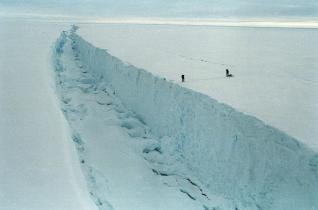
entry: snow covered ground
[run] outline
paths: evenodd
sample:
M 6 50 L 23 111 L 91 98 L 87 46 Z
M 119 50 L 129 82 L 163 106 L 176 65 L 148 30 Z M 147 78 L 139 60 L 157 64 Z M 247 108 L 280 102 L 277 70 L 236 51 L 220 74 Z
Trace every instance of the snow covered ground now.
M 316 46 L 318 42 L 318 29 L 278 28 L 228 27 L 151 25 L 99 24 L 83 24 L 78 32 L 81 36 L 96 46 L 106 49 L 113 55 L 126 62 L 145 69 L 155 74 L 180 83 L 180 74 L 185 74 L 186 82 L 183 86 L 204 93 L 245 113 L 252 115 L 300 140 L 310 146 L 318 149 L 318 70 L 318 50 Z M 226 67 L 236 76 L 230 79 L 224 78 Z
M 66 210 L 97 209 L 89 196 L 85 181 L 81 171 L 74 145 L 70 141 L 71 137 L 69 132 L 68 125 L 60 109 L 54 90 L 54 81 L 52 77 L 52 67 L 50 59 L 51 46 L 65 26 L 61 25 L 18 22 L 0 22 L 0 158 L 0 209 L 7 210 L 52 210 Z
M 215 195 L 207 190 L 189 171 L 179 170 L 183 164 L 179 161 L 175 161 L 176 157 L 164 158 L 160 151 L 158 139 L 153 135 L 147 125 L 143 122 L 130 110 L 120 102 L 111 86 L 98 84 L 89 69 L 85 68 L 79 57 L 76 44 L 72 39 L 62 34 L 56 46 L 56 55 L 55 59 L 57 86 L 61 98 L 63 110 L 73 131 L 73 140 L 77 146 L 82 167 L 88 183 L 90 192 L 97 206 L 102 210 L 113 209 L 129 210 L 150 209 L 211 209 L 215 208 L 230 209 L 235 209 L 234 202 Z M 174 168 L 170 171 L 162 170 L 163 164 L 167 164 L 166 168 Z
M 275 29 L 135 25 L 108 25 L 82 24 L 79 33 L 84 39 L 71 32 L 60 32 L 70 27 L 62 23 L 40 23 L 8 21 L 1 21 L 1 45 L 0 132 L 0 207 L 6 209 L 200 209 L 208 210 L 277 209 L 316 209 L 318 205 L 318 190 L 317 119 L 317 50 L 314 45 L 318 31 L 310 29 Z M 230 79 L 224 78 L 224 68 L 228 68 L 236 76 Z M 178 79 L 183 72 L 186 76 L 186 83 L 181 84 Z M 128 62 L 148 70 L 147 71 L 131 66 Z M 269 126 L 252 116 L 257 117 L 274 127 Z M 108 48 L 112 55 L 102 48 Z M 281 132 L 274 126 L 288 133 Z

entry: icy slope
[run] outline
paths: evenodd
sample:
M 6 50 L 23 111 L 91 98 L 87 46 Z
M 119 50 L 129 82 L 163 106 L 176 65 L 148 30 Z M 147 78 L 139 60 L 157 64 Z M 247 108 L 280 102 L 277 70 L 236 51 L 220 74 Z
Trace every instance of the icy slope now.
M 241 113 L 202 94 L 192 91 L 153 75 L 141 69 L 125 64 L 102 49 L 96 48 L 75 34 L 72 37 L 77 56 L 86 71 L 93 76 L 94 84 L 109 86 L 113 89 L 114 93 L 124 105 L 134 112 L 139 120 L 147 125 L 155 136 L 160 139 L 160 149 L 171 154 L 179 154 L 185 161 L 188 169 L 213 193 L 219 193 L 240 203 L 247 208 L 253 206 L 259 209 L 309 209 L 318 207 L 318 154 L 302 144 L 297 140 L 274 128 L 266 125 L 258 119 Z
M 318 54 L 318 29 L 284 28 L 223 27 L 201 26 L 115 24 L 82 24 L 78 34 L 94 45 L 104 49 L 108 49 L 109 53 L 125 62 L 144 69 L 154 74 L 179 83 L 181 74 L 185 74 L 186 82 L 181 85 L 207 95 L 219 101 L 230 105 L 241 112 L 254 116 L 300 140 L 306 144 L 318 149 Z M 229 68 L 236 77 L 229 79 L 225 78 L 225 68 Z
M 87 210 L 96 209 L 94 203 L 90 200 L 79 164 L 75 148 L 72 144 L 67 124 L 58 106 L 57 99 L 52 87 L 53 81 L 50 73 L 52 68 L 48 58 L 51 51 L 51 46 L 59 33 L 65 26 L 61 25 L 18 22 L 13 21 L 5 22 L 0 20 L 0 210 Z
M 177 153 L 173 156 L 166 156 L 159 147 L 159 140 L 139 118 L 119 101 L 111 87 L 105 84 L 96 83 L 93 76 L 87 72 L 82 63 L 78 58 L 76 47 L 66 31 L 61 36 L 57 41 L 53 58 L 55 69 L 57 89 L 61 100 L 62 109 L 71 128 L 73 139 L 78 151 L 82 168 L 86 178 L 91 197 L 101 210 L 115 209 L 124 210 L 152 210 L 175 209 L 191 210 L 198 209 L 234 209 L 240 205 L 235 205 L 233 201 L 226 199 L 209 192 L 192 174 L 184 165 Z

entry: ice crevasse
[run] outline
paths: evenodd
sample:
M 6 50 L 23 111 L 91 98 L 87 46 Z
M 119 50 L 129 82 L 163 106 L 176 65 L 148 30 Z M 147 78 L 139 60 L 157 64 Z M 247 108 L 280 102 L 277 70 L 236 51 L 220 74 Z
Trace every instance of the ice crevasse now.
M 116 95 L 124 105 L 134 112 L 138 118 L 150 127 L 152 133 L 159 138 L 170 137 L 169 145 L 183 157 L 190 171 L 212 192 L 218 193 L 228 198 L 241 203 L 248 208 L 252 206 L 256 209 L 303 209 L 313 210 L 318 209 L 318 151 L 308 147 L 294 138 L 275 128 L 268 125 L 254 117 L 240 112 L 207 96 L 184 87 L 152 74 L 147 71 L 126 63 L 108 53 L 107 50 L 98 48 L 90 44 L 75 33 L 70 36 L 76 48 L 80 60 L 96 82 L 101 85 L 106 84 L 112 87 Z M 56 53 L 65 38 L 62 33 L 56 44 Z

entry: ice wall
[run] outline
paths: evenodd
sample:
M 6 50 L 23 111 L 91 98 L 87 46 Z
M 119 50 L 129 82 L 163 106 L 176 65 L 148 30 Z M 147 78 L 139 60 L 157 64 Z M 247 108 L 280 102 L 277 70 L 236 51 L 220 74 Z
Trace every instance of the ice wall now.
M 251 116 L 246 115 L 209 97 L 185 88 L 154 75 L 142 69 L 126 64 L 103 49 L 96 48 L 74 33 L 71 36 L 80 60 L 89 73 L 93 74 L 97 83 L 109 85 L 113 87 L 115 93 L 126 106 L 137 114 L 141 120 L 145 122 L 156 136 L 160 138 L 168 136 L 175 140 L 170 144 L 177 147 L 176 151 L 184 157 L 189 168 L 211 191 L 216 192 L 243 204 L 247 208 L 252 206 L 256 209 L 318 209 L 318 153 L 305 146 L 295 139 Z

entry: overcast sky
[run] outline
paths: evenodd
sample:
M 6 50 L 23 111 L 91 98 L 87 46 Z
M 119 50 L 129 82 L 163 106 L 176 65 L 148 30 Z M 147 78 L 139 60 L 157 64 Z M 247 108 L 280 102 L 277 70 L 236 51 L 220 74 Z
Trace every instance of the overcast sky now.
M 174 18 L 275 18 L 301 18 L 318 20 L 318 0 L 147 0 L 58 0 L 0 0 L 0 11 L 3 14 L 14 14 L 25 13 L 40 14 L 61 15 L 84 16 L 111 17 L 151 17 Z

